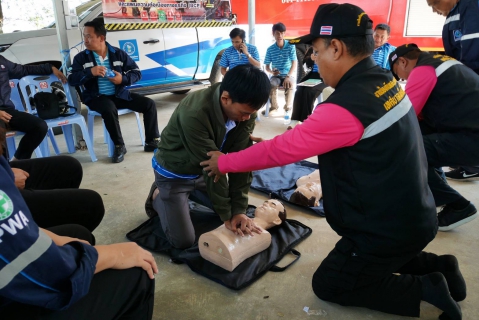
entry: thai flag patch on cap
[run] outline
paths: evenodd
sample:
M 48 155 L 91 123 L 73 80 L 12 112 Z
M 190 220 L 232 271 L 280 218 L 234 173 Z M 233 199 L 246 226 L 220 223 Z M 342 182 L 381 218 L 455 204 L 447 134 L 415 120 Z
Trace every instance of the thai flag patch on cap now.
M 333 27 L 331 26 L 321 26 L 320 33 L 320 35 L 331 35 L 332 33 Z

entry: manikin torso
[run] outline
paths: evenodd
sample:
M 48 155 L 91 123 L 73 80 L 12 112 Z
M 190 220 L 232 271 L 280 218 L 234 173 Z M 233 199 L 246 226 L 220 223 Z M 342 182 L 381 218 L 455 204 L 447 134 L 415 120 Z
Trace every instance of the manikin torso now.
M 284 206 L 278 200 L 266 200 L 261 207 L 256 208 L 254 222 L 262 231 L 260 234 L 254 233 L 254 236 L 247 235 L 241 236 L 227 229 L 224 224 L 212 231 L 202 234 L 199 239 L 199 250 L 202 257 L 207 260 L 229 271 L 233 271 L 238 265 L 246 259 L 268 248 L 271 243 L 271 234 L 265 230 L 282 223 L 278 215 L 280 212 L 284 212 Z

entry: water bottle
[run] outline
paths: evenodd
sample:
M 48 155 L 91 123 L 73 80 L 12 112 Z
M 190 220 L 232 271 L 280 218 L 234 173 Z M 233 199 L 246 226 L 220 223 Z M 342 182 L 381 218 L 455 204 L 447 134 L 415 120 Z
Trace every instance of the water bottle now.
M 288 109 L 286 112 L 285 110 L 284 119 L 284 125 L 289 125 L 291 122 L 291 117 L 290 112 Z

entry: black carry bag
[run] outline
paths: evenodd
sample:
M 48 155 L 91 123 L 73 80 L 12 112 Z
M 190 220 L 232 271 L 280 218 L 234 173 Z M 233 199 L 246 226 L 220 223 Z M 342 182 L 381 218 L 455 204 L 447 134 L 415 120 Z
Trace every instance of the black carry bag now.
M 258 279 L 268 271 L 279 272 L 283 271 L 299 259 L 300 253 L 293 248 L 312 233 L 312 229 L 297 221 L 288 219 L 278 226 L 268 229 L 272 237 L 271 245 L 265 250 L 247 259 L 240 264 L 231 272 L 224 269 L 202 258 L 200 254 L 197 241 L 200 235 L 214 229 L 223 224 L 218 215 L 208 208 L 190 201 L 190 214 L 195 229 L 196 241 L 192 247 L 184 250 L 173 248 L 169 243 L 162 229 L 159 218 L 157 214 L 127 234 L 127 238 L 150 251 L 168 254 L 174 263 L 185 263 L 195 272 L 205 277 L 231 289 L 238 290 L 246 287 Z M 285 267 L 277 267 L 276 264 L 289 253 L 297 257 Z M 255 207 L 249 206 L 247 212 L 248 216 L 253 217 Z
M 38 92 L 33 96 L 34 105 L 37 111 L 39 117 L 45 120 L 52 119 L 60 117 L 64 117 L 72 115 L 76 112 L 76 107 L 68 106 L 68 102 L 64 91 L 58 88 L 53 88 L 53 92 Z

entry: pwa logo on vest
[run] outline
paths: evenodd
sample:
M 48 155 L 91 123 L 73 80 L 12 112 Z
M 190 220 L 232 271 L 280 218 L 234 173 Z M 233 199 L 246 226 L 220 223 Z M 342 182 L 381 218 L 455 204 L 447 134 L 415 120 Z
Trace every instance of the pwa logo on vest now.
M 0 222 L 2 222 L 0 225 L 0 243 L 2 243 L 1 237 L 5 234 L 5 231 L 12 235 L 16 235 L 17 229 L 22 230 L 26 226 L 29 221 L 27 217 L 20 211 L 16 214 L 12 215 L 14 211 L 14 207 L 13 203 L 9 197 L 6 193 L 0 190 Z

